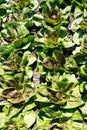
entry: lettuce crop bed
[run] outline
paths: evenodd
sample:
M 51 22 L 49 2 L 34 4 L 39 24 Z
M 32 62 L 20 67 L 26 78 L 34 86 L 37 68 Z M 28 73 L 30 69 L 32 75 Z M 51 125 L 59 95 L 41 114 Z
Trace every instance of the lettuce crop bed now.
M 0 0 L 0 130 L 87 130 L 87 0 Z

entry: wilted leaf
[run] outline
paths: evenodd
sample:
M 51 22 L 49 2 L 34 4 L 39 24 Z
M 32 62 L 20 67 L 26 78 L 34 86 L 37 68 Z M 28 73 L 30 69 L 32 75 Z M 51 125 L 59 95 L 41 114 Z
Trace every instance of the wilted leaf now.
M 59 60 L 57 63 L 54 58 L 46 57 L 43 62 L 43 65 L 48 69 L 57 69 L 55 68 L 60 67 L 60 65 Z
M 24 100 L 21 93 L 19 92 L 15 89 L 10 87 L 11 88 L 4 89 L 2 93 L 2 97 L 6 98 L 7 100 L 13 104 L 23 103 L 24 101 Z

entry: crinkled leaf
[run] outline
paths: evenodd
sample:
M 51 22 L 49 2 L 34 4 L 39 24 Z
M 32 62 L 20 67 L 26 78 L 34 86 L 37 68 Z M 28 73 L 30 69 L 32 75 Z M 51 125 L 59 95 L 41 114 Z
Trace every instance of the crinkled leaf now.
M 1 119 L 0 124 L 0 129 L 2 129 L 7 121 L 8 121 L 8 119 L 5 113 L 0 112 L 0 121 Z
M 83 80 L 83 77 L 86 81 L 87 79 L 87 66 L 83 66 L 85 65 L 81 66 L 80 70 L 80 74 L 82 78 Z
M 84 106 L 80 107 L 80 109 L 82 113 L 84 119 L 87 119 L 87 103 L 85 103 Z
M 65 66 L 67 70 L 73 71 L 77 71 L 78 69 L 78 67 L 75 60 L 72 58 L 67 58 L 66 61 Z
M 80 45 L 82 42 L 82 38 L 83 40 L 82 36 L 83 36 L 82 32 L 78 31 L 79 32 L 74 33 L 73 37 L 73 41 L 76 45 Z
M 65 48 L 69 48 L 74 46 L 76 44 L 69 39 L 70 38 L 65 38 L 64 42 L 63 43 Z
M 82 11 L 77 5 L 74 12 L 74 17 L 77 18 L 81 16 L 83 12 Z
M 29 78 L 31 78 L 33 76 L 33 72 L 31 67 L 26 66 L 25 70 L 26 74 L 28 77 Z
M 80 23 L 84 20 L 82 19 L 84 18 L 80 17 L 79 18 L 74 20 L 71 24 L 70 30 L 72 30 L 74 32 L 78 30 L 80 27 Z
M 23 117 L 24 115 L 24 120 L 27 125 L 27 128 L 31 128 L 29 127 L 32 126 L 34 123 L 36 119 L 36 115 L 34 111 L 33 110 L 22 114 Z
M 80 101 L 68 101 L 67 103 L 63 108 L 67 109 L 71 109 L 76 108 L 84 104 L 84 102 Z

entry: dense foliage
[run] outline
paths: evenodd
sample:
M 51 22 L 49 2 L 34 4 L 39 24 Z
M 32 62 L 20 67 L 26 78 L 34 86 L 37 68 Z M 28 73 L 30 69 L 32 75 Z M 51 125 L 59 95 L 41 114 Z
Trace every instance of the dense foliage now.
M 87 130 L 87 0 L 0 0 L 0 130 Z

